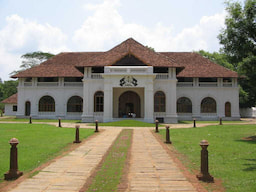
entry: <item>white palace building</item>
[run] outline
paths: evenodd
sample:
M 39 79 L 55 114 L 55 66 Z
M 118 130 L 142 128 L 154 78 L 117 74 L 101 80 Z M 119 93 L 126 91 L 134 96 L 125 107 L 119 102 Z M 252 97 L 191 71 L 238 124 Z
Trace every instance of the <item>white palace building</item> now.
M 93 122 L 97 120 L 101 122 L 108 122 L 128 118 L 133 118 L 147 122 L 153 122 L 157 119 L 165 123 L 175 123 L 179 120 L 190 120 L 194 118 L 202 120 L 215 120 L 221 117 L 227 120 L 239 120 L 239 90 L 237 81 L 238 77 L 237 73 L 216 64 L 194 52 L 155 52 L 130 38 L 108 51 L 104 52 L 65 52 L 57 55 L 37 66 L 12 76 L 19 79 L 18 93 L 3 101 L 5 108 L 6 115 L 12 114 L 18 117 L 32 116 L 32 118 L 45 118 L 80 119 L 84 122 Z

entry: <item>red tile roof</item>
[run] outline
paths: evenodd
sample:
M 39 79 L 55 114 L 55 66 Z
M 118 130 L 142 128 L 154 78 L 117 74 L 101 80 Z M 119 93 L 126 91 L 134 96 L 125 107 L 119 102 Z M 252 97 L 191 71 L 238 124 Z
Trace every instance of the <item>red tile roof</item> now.
M 226 68 L 220 65 L 213 62 L 197 53 L 193 52 L 161 52 L 161 54 L 163 54 L 173 59 L 182 66 L 186 68 L 180 72 L 177 76 L 178 77 L 229 77 L 238 77 L 237 73 Z
M 164 55 L 153 51 L 139 43 L 133 39 L 131 38 L 130 38 L 125 41 L 108 51 L 101 54 L 101 55 L 87 59 L 89 60 L 79 62 L 76 66 L 83 66 L 81 67 L 90 66 L 110 66 L 112 65 L 122 58 L 128 55 L 133 55 L 147 65 L 151 66 L 172 67 L 180 68 L 181 66 L 173 61 L 171 58 L 167 57 Z
M 79 62 L 88 60 L 88 58 L 96 56 L 100 54 L 102 54 L 98 52 L 65 52 L 57 55 L 53 57 L 39 65 L 31 68 L 31 69 L 26 70 L 12 76 L 12 78 L 33 77 L 83 77 L 83 73 L 78 70 L 75 66 Z
M 38 66 L 32 68 L 24 71 L 12 76 L 13 78 L 32 77 L 83 77 L 83 73 L 77 69 L 80 68 L 98 66 L 110 66 L 127 55 L 131 54 L 146 64 L 150 66 L 159 67 L 173 67 L 183 69 L 177 76 L 180 77 L 238 77 L 237 73 L 230 70 L 212 62 L 211 61 L 196 53 L 190 52 L 155 52 L 147 48 L 131 38 L 118 45 L 112 49 L 106 52 L 69 52 L 61 53 L 44 62 Z
M 16 94 L 18 93 L 14 94 L 11 96 L 2 101 L 1 102 L 1 103 L 10 104 L 17 104 L 17 98 L 18 94 Z

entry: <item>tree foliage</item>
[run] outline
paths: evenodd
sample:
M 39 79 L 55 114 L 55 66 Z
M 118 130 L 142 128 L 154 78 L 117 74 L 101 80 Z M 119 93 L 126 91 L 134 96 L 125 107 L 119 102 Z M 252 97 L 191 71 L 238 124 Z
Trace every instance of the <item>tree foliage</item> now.
M 218 37 L 222 46 L 221 53 L 226 54 L 229 62 L 233 65 L 235 70 L 241 75 L 245 77 L 241 79 L 240 84 L 243 89 L 245 97 L 240 100 L 243 107 L 248 107 L 256 105 L 256 47 L 256 0 L 245 0 L 244 4 L 237 2 L 232 2 L 230 1 L 226 2 L 226 9 L 228 14 L 225 20 L 225 26 Z
M 25 70 L 38 65 L 43 62 L 47 60 L 53 56 L 54 56 L 54 54 L 42 52 L 38 51 L 38 52 L 27 53 L 21 56 L 22 60 L 22 64 L 20 66 L 20 70 L 11 72 L 10 75 L 13 75 L 17 73 Z
M 10 81 L 4 81 L 4 82 L 0 84 L 0 102 L 5 99 L 16 93 L 17 93 L 17 91 L 18 81 L 8 80 Z M 0 104 L 0 110 L 3 110 L 4 106 L 4 104 Z

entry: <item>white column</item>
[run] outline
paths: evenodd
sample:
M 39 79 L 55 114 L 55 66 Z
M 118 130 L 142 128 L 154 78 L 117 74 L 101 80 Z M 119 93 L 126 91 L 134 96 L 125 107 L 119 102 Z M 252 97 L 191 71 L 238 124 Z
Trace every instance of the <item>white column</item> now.
M 112 84 L 110 79 L 105 79 L 104 82 L 104 107 L 103 122 L 109 122 L 113 120 L 113 89 Z
M 145 85 L 144 94 L 144 121 L 151 123 L 155 122 L 154 121 L 154 100 L 153 85 L 153 81 L 151 78 L 151 82 L 149 79 L 149 82 Z
M 168 87 L 166 91 L 166 112 L 165 123 L 177 123 L 177 110 L 176 103 L 177 98 L 176 93 L 176 86 L 177 82 L 176 78 L 171 78 L 173 79 L 169 79 L 167 85 L 168 83 Z
M 82 122 L 92 122 L 94 121 L 93 116 L 94 115 L 90 114 L 89 107 L 89 103 L 90 91 L 89 87 L 90 83 L 90 79 L 86 78 L 84 78 L 83 83 L 83 107 Z

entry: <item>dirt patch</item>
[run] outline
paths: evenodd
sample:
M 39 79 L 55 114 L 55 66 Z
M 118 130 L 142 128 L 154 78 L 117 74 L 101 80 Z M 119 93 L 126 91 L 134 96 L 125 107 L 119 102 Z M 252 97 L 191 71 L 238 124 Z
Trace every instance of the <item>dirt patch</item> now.
M 243 137 L 242 140 L 249 141 L 256 141 L 256 136 L 251 136 L 247 137 Z
M 80 146 L 87 142 L 93 138 L 97 136 L 97 134 L 94 134 L 90 136 L 83 140 L 82 141 L 81 143 L 77 144 L 73 144 L 71 143 L 63 149 L 62 150 L 61 154 L 56 157 L 55 158 L 50 160 L 43 164 L 31 171 L 26 173 L 23 173 L 23 176 L 19 177 L 17 180 L 5 181 L 5 180 L 1 183 L 0 184 L 0 192 L 5 192 L 10 190 L 14 188 L 19 184 L 28 178 L 29 178 L 35 175 L 41 171 L 43 169 L 52 163 L 74 150 Z M 101 130 L 102 133 L 105 130 Z M 7 169 L 6 171 L 8 171 Z M 22 171 L 21 169 L 20 171 Z
M 206 188 L 209 189 L 214 192 L 223 192 L 226 190 L 225 189 L 222 184 L 222 181 L 219 179 L 214 178 L 214 183 L 206 183 L 199 181 L 196 177 L 197 174 L 199 174 L 199 170 L 192 170 L 192 173 L 187 169 L 185 165 L 179 160 L 182 159 L 186 162 L 185 164 L 187 164 L 191 163 L 186 156 L 178 152 L 173 146 L 169 144 L 165 144 L 160 134 L 158 134 L 153 131 L 152 132 L 152 133 L 161 145 L 163 147 L 173 160 L 177 166 L 182 172 L 183 174 L 190 183 L 195 187 L 198 192 L 207 192 Z

